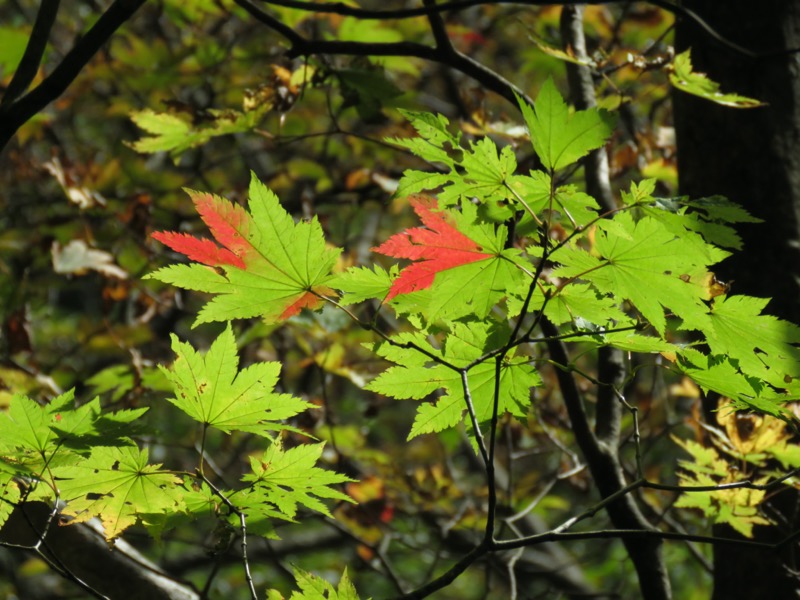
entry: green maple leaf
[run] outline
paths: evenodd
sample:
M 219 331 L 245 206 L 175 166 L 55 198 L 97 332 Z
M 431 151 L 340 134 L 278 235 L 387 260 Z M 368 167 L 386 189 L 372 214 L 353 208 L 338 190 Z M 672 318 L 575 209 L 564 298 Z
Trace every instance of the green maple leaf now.
M 68 503 L 63 513 L 73 517 L 74 522 L 83 522 L 95 516 L 101 519 L 107 540 L 115 538 L 139 519 L 148 520 L 148 515 L 164 515 L 181 510 L 181 480 L 174 475 L 159 470 L 160 465 L 148 465 L 148 451 L 132 447 L 95 447 L 88 458 L 74 465 L 55 469 L 61 498 Z
M 327 249 L 321 226 L 316 218 L 308 222 L 295 223 L 292 218 L 281 206 L 277 197 L 253 175 L 249 190 L 249 212 L 221 198 L 208 194 L 189 192 L 200 214 L 221 246 L 212 241 L 174 232 L 156 232 L 153 237 L 201 264 L 177 265 L 163 268 L 147 276 L 184 288 L 217 295 L 200 312 L 195 324 L 259 316 L 274 322 L 298 314 L 302 308 L 317 308 L 321 303 L 320 295 L 330 292 L 331 270 L 341 250 Z
M 541 88 L 534 107 L 529 106 L 525 101 L 518 97 L 518 102 L 531 136 L 534 149 L 544 165 L 548 170 L 553 171 L 569 166 L 593 150 L 602 147 L 613 131 L 615 120 L 611 114 L 604 110 L 594 109 L 575 111 L 571 116 L 567 106 L 552 80 L 548 78 Z
M 124 410 L 113 413 L 103 413 L 97 398 L 79 407 L 75 406 L 73 389 L 42 405 L 22 395 L 14 396 L 7 412 L 0 413 L 0 446 L 9 465 L 24 472 L 38 472 L 46 466 L 52 467 L 82 460 L 74 451 L 87 449 L 93 445 L 130 445 L 131 423 L 142 415 L 148 409 Z
M 428 113 L 404 110 L 400 109 L 401 114 L 414 128 L 418 133 L 420 137 L 412 138 L 386 138 L 386 141 L 409 150 L 417 156 L 430 162 L 439 162 L 447 165 L 452 168 L 454 164 L 454 160 L 447 151 L 447 146 L 454 149 L 459 147 L 459 138 L 451 134 L 448 130 L 449 122 L 447 118 L 442 115 L 435 115 Z M 403 175 L 410 173 L 420 173 L 416 171 L 408 171 Z M 415 191 L 423 189 L 434 189 L 432 188 L 422 188 Z
M 359 600 L 359 597 L 345 569 L 337 587 L 318 576 L 312 574 L 295 567 L 293 571 L 299 590 L 292 593 L 290 600 Z M 269 590 L 267 594 L 267 600 L 284 600 L 284 596 L 276 590 Z
M 610 332 L 598 331 L 593 336 L 585 338 L 588 343 L 596 342 L 602 345 L 608 345 L 628 352 L 647 353 L 651 354 L 658 353 L 667 353 L 674 354 L 678 349 L 678 347 L 665 341 L 658 337 L 642 335 L 633 331 L 626 331 Z
M 451 182 L 437 197 L 446 205 L 452 205 L 462 198 L 480 198 L 482 203 L 499 201 L 514 198 L 508 187 L 508 182 L 518 166 L 513 150 L 509 145 L 505 147 L 498 153 L 497 145 L 489 138 L 483 138 L 473 143 L 469 149 L 462 148 L 463 158 L 458 162 L 463 172 L 459 173 L 454 168 L 449 175 Z
M 13 474 L 0 471 L 0 529 L 8 519 L 19 501 L 21 496 L 19 484 L 15 480 Z
M 562 222 L 568 222 L 573 225 L 585 225 L 597 218 L 599 205 L 596 200 L 587 194 L 578 191 L 576 187 L 571 185 L 556 187 L 552 203 L 550 199 L 552 184 L 552 179 L 550 175 L 541 171 L 532 171 L 529 176 L 516 175 L 511 178 L 509 185 L 523 200 L 526 206 L 535 214 L 541 214 L 550 208 L 560 213 Z
M 4 452 L 14 451 L 18 459 L 28 454 L 33 459 L 46 457 L 56 450 L 57 435 L 49 427 L 54 421 L 54 416 L 44 407 L 32 400 L 22 395 L 15 395 L 12 399 L 8 410 L 0 413 L 0 445 L 4 448 Z M 58 399 L 66 397 L 72 398 L 73 392 L 69 392 Z
M 309 403 L 287 394 L 274 393 L 281 366 L 278 362 L 266 362 L 256 363 L 239 371 L 236 344 L 230 323 L 213 343 L 204 357 L 187 343 L 180 342 L 176 336 L 172 335 L 172 346 L 177 358 L 171 369 L 161 368 L 174 387 L 176 396 L 168 400 L 198 422 L 227 432 L 242 431 L 268 436 L 270 432 L 289 428 L 277 421 L 294 416 L 310 407 Z
M 630 323 L 630 318 L 622 312 L 614 298 L 599 294 L 596 289 L 585 283 L 572 283 L 562 288 L 547 287 L 550 297 L 549 301 L 545 305 L 545 297 L 541 287 L 536 288 L 529 304 L 529 310 L 539 310 L 543 305 L 545 314 L 556 326 L 569 322 L 576 324 L 580 321 L 592 323 L 597 326 L 621 326 Z M 529 283 L 525 281 L 526 285 L 516 292 L 514 301 L 509 301 L 509 313 L 516 314 L 521 309 L 522 299 L 521 295 L 527 294 Z
M 392 285 L 399 272 L 398 265 L 393 265 L 388 271 L 375 264 L 372 268 L 360 267 L 351 267 L 346 271 L 335 276 L 328 285 L 345 293 L 338 303 L 345 306 L 369 299 L 378 299 L 382 301 L 388 296 Z
M 743 373 L 738 367 L 738 360 L 722 355 L 707 355 L 690 348 L 685 348 L 678 354 L 677 367 L 705 390 L 712 390 L 732 400 L 734 409 L 753 409 L 780 418 L 786 418 L 785 410 L 781 405 L 793 398 L 777 393 L 759 377 Z
M 54 421 L 51 425 L 51 429 L 57 434 L 59 442 L 72 449 L 85 449 L 99 445 L 112 446 L 133 444 L 129 437 L 137 431 L 133 422 L 141 417 L 148 409 L 144 408 L 111 412 L 104 412 L 101 407 L 99 397 L 72 410 L 64 410 L 54 409 L 51 402 L 49 409 L 51 414 L 57 415 Z
M 278 438 L 260 457 L 250 456 L 251 473 L 241 479 L 252 486 L 252 498 L 274 507 L 285 519 L 294 520 L 300 505 L 330 517 L 330 511 L 321 499 L 331 499 L 341 501 L 354 502 L 350 497 L 329 486 L 352 481 L 349 477 L 317 467 L 325 443 L 307 444 L 284 450 Z
M 460 423 L 467 408 L 461 374 L 445 365 L 432 360 L 421 353 L 384 343 L 375 348 L 378 355 L 398 364 L 391 367 L 368 384 L 365 388 L 397 399 L 422 399 L 443 387 L 447 392 L 434 402 L 421 404 L 409 435 L 409 439 L 421 434 L 440 431 Z M 510 333 L 505 325 L 474 322 L 470 323 L 453 323 L 451 333 L 446 337 L 443 351 L 432 346 L 420 335 L 402 335 L 392 339 L 399 344 L 411 343 L 459 368 L 464 368 L 487 352 L 502 346 Z M 512 350 L 501 366 L 499 388 L 498 409 L 501 414 L 507 412 L 519 417 L 524 417 L 530 404 L 530 389 L 541 384 L 541 380 L 526 356 L 516 356 Z M 486 360 L 470 368 L 467 375 L 468 386 L 478 421 L 485 422 L 491 418 L 494 402 L 495 380 L 495 360 Z
M 725 356 L 734 361 L 744 374 L 762 379 L 777 388 L 785 387 L 786 383 L 800 376 L 800 327 L 772 316 L 761 314 L 769 299 L 738 295 L 730 297 L 720 296 L 714 299 L 709 317 L 711 326 L 703 330 L 712 353 Z
M 158 113 L 151 110 L 146 110 L 132 113 L 131 118 L 138 127 L 150 134 L 130 144 L 135 151 L 142 153 L 168 152 L 175 161 L 187 150 L 207 143 L 211 138 L 249 131 L 255 127 L 271 106 L 263 105 L 254 110 L 242 112 L 234 110 L 218 110 L 212 109 L 207 112 L 208 119 L 200 124 L 192 124 L 188 120 L 171 113 Z
M 704 302 L 710 298 L 708 287 L 703 283 L 710 261 L 716 262 L 727 256 L 726 252 L 697 240 L 688 244 L 684 238 L 677 236 L 657 220 L 647 217 L 635 222 L 629 213 L 617 213 L 613 219 L 600 222 L 595 247 L 600 256 L 595 256 L 575 246 L 566 246 L 552 254 L 551 258 L 563 265 L 553 272 L 556 277 L 575 278 L 590 282 L 602 293 L 629 300 L 655 328 L 663 336 L 666 322 L 664 310 L 668 309 L 682 319 L 684 328 L 705 329 L 708 325 L 708 309 Z M 697 244 L 703 244 L 704 252 L 697 252 Z M 686 231 L 685 236 L 697 235 Z
M 702 240 L 725 248 L 742 249 L 742 239 L 728 223 L 760 222 L 761 220 L 751 216 L 745 210 L 722 197 L 716 196 L 692 200 L 684 197 L 674 198 L 656 198 L 652 195 L 655 190 L 655 180 L 651 179 L 631 184 L 630 192 L 621 191 L 621 197 L 624 204 L 635 207 L 641 213 L 656 219 L 671 231 L 685 239 L 687 243 L 695 243 L 699 252 L 704 252 Z M 685 236 L 686 231 L 694 232 L 703 237 L 699 244 L 695 242 L 698 236 Z
M 431 173 L 412 170 L 405 171 L 396 193 L 400 196 L 441 189 L 437 199 L 445 206 L 456 205 L 462 197 L 470 200 L 476 196 L 483 203 L 501 201 L 512 197 L 507 182 L 518 166 L 512 147 L 506 146 L 499 152 L 492 139 L 484 138 L 470 144 L 469 148 L 460 146 L 460 139 L 447 132 L 448 119 L 440 115 L 401 111 L 418 132 L 419 138 L 395 138 L 386 140 L 405 148 L 426 161 L 445 164 L 450 170 L 445 173 Z M 452 150 L 458 150 L 461 155 L 460 161 L 450 155 Z

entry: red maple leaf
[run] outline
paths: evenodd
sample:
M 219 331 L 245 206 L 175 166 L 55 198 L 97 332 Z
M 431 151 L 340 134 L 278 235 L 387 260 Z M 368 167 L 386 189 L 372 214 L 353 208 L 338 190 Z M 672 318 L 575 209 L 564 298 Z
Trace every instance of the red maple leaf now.
M 436 199 L 427 197 L 414 197 L 409 202 L 426 227 L 411 228 L 395 235 L 378 247 L 372 250 L 388 256 L 419 261 L 403 269 L 398 278 L 394 281 L 386 298 L 387 301 L 400 294 L 426 289 L 433 283 L 435 275 L 442 271 L 493 257 L 493 254 L 482 252 L 480 245 L 462 233 L 452 224 L 446 213 L 437 212 L 438 204 Z
M 183 233 L 161 231 L 152 233 L 152 238 L 195 261 L 211 267 L 229 265 L 242 269 L 246 268 L 244 259 L 253 248 L 246 238 L 251 220 L 246 211 L 240 206 L 210 194 L 192 194 L 193 201 L 198 212 L 216 240 L 224 247 L 218 245 L 210 239 L 202 239 Z

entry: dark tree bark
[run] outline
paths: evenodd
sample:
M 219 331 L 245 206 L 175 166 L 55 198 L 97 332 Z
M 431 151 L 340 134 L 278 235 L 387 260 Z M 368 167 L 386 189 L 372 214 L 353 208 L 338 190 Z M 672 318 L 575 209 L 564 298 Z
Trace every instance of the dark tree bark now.
M 722 89 L 754 97 L 768 103 L 766 107 L 747 110 L 730 109 L 680 92 L 674 94 L 674 106 L 681 192 L 695 196 L 722 194 L 744 206 L 753 214 L 765 220 L 765 224 L 749 224 L 738 228 L 744 237 L 745 248 L 724 263 L 724 276 L 735 280 L 734 292 L 774 298 L 767 309 L 772 313 L 797 323 L 800 319 L 800 201 L 800 53 L 750 58 L 722 45 L 688 20 L 679 20 L 676 29 L 677 52 L 691 47 L 695 68 L 721 84 Z M 685 4 L 707 20 L 715 30 L 738 44 L 763 54 L 800 47 L 800 1 L 770 0 L 755 4 L 748 0 L 729 0 L 723 10 L 715 0 L 694 0 Z
M 688 0 L 683 4 L 703 17 L 717 33 L 759 55 L 752 57 L 725 46 L 688 20 L 678 21 L 676 31 L 677 52 L 691 47 L 694 67 L 722 85 L 722 91 L 736 92 L 767 102 L 768 106 L 750 110 L 731 109 L 678 92 L 673 95 L 681 193 L 696 197 L 721 194 L 740 204 L 766 223 L 737 227 L 744 239 L 745 249 L 726 260 L 718 271 L 721 280 L 734 279 L 733 292 L 772 298 L 766 312 L 800 323 L 800 54 L 784 52 L 800 46 L 800 1 L 766 0 L 757 4 L 749 0 L 730 0 L 722 6 L 714 0 Z M 745 598 L 795 598 L 800 588 L 796 565 L 785 555 L 730 546 L 718 546 L 714 555 L 715 580 L 714 599 Z M 797 493 L 786 491 L 772 499 L 764 509 L 779 523 L 777 528 L 756 528 L 758 541 L 774 542 L 797 527 Z M 737 535 L 729 529 L 716 528 L 715 533 L 727 536 Z

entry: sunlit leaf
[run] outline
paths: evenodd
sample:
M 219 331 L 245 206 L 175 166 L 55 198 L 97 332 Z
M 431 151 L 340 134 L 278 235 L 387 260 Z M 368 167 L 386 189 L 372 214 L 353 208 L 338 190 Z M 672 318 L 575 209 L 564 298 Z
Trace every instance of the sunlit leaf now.
M 331 270 L 340 251 L 327 248 L 318 220 L 296 223 L 281 206 L 277 197 L 253 175 L 249 192 L 249 211 L 222 198 L 209 194 L 190 192 L 196 208 L 218 243 L 174 232 L 157 232 L 153 238 L 203 264 L 179 265 L 163 268 L 148 276 L 174 285 L 217 295 L 200 312 L 195 324 L 259 316 L 271 321 L 283 320 L 297 314 L 304 308 L 317 308 L 321 302 L 320 295 L 330 291 Z
M 287 428 L 280 421 L 296 415 L 310 407 L 309 403 L 289 395 L 274 392 L 281 366 L 276 362 L 259 362 L 239 371 L 235 340 L 229 324 L 203 356 L 187 343 L 180 342 L 176 336 L 172 335 L 172 346 L 177 358 L 171 369 L 161 368 L 174 387 L 176 395 L 168 400 L 198 422 L 227 432 L 244 431 L 269 437 L 270 433 Z
M 563 168 L 575 162 L 593 150 L 603 146 L 612 133 L 615 120 L 607 111 L 596 109 L 577 111 L 570 115 L 568 107 L 557 90 L 551 78 L 542 85 L 533 108 L 519 97 L 518 102 L 531 136 L 534 149 L 546 168 L 553 171 Z
M 181 480 L 173 474 L 159 470 L 160 465 L 148 465 L 148 452 L 134 447 L 112 448 L 99 446 L 92 449 L 90 457 L 75 465 L 57 469 L 56 474 L 60 478 L 59 487 L 62 499 L 68 503 L 63 513 L 72 516 L 75 522 L 82 522 L 96 516 L 103 522 L 105 538 L 112 540 L 141 518 L 146 519 L 148 515 L 175 513 L 181 508 Z
M 752 108 L 764 106 L 764 102 L 733 93 L 723 93 L 719 91 L 719 84 L 709 79 L 706 74 L 694 72 L 691 60 L 691 51 L 687 50 L 675 56 L 669 78 L 672 85 L 678 89 L 722 105 L 734 108 Z

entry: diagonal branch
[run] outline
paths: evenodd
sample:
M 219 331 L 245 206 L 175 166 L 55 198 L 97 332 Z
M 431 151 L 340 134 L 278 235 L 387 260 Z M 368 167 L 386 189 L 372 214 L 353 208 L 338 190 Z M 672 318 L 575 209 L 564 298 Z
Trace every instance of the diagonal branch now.
M 455 51 L 447 33 L 444 21 L 440 12 L 436 10 L 436 0 L 423 0 L 423 5 L 428 11 L 427 16 L 436 44 L 437 50 L 449 53 Z
M 27 94 L 0 108 L 0 151 L 5 147 L 20 127 L 63 93 L 97 52 L 122 25 L 144 4 L 147 0 L 115 0 L 109 8 L 67 54 L 60 63 L 40 84 Z
M 49 37 L 59 9 L 60 0 L 42 1 L 32 31 L 22 58 L 10 82 L 0 103 L 0 107 L 9 105 L 27 90 L 34 78 L 40 66 Z
M 47 523 L 53 520 L 52 507 L 43 502 L 31 501 L 18 505 L 0 531 L 0 545 L 36 552 L 59 568 L 55 569 L 72 581 L 83 586 L 86 592 L 100 598 L 129 598 L 133 600 L 199 600 L 199 596 L 192 588 L 169 577 L 122 540 L 116 540 L 111 551 L 100 530 L 100 525 L 92 522 L 48 527 Z

